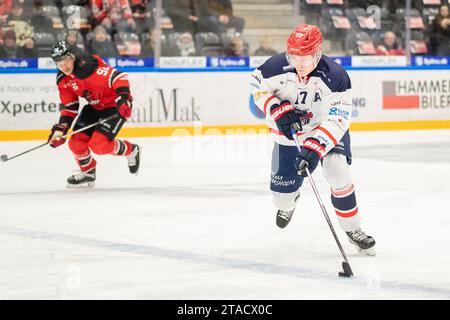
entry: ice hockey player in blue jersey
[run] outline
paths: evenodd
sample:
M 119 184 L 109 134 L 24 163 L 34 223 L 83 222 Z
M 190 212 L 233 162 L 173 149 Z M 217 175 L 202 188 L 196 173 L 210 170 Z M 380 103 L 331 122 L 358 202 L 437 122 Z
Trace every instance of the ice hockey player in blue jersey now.
M 271 189 L 274 203 L 277 209 L 276 224 L 281 228 L 285 228 L 291 220 L 300 196 L 299 190 L 306 176 L 305 165 L 312 172 L 321 162 L 323 174 L 331 188 L 331 198 L 340 226 L 346 233 L 350 242 L 355 246 L 358 252 L 369 255 L 375 255 L 375 240 L 361 229 L 355 191 L 350 172 L 351 156 L 349 128 L 352 108 L 351 81 L 346 71 L 331 59 L 321 54 L 322 35 L 318 27 L 303 24 L 297 27 L 287 40 L 287 51 L 273 56 L 253 72 L 250 82 L 255 103 L 265 114 L 269 129 L 274 137 L 275 143 L 272 156 Z M 300 154 L 291 135 L 291 127 L 295 123 L 299 129 L 297 136 L 301 144 Z

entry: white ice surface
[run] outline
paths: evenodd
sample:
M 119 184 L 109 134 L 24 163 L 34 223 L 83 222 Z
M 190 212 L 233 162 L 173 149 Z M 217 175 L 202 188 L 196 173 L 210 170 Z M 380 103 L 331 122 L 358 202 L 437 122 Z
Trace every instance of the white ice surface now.
M 359 256 L 340 230 L 329 199 L 329 191 L 319 168 L 314 175 L 323 199 L 355 273 L 352 279 L 338 278 L 342 259 L 308 182 L 304 182 L 302 197 L 291 223 L 285 230 L 278 229 L 268 187 L 270 171 L 271 137 L 264 135 L 133 139 L 143 146 L 142 168 L 138 176 L 129 175 L 125 158 L 98 157 L 97 187 L 90 190 L 67 190 L 64 181 L 77 168 L 66 145 L 55 150 L 46 147 L 0 165 L 0 299 L 450 299 L 450 130 L 427 131 L 352 133 L 354 160 L 352 168 L 363 228 L 377 239 L 377 257 Z M 0 143 L 0 153 L 11 156 L 41 143 L 41 141 Z

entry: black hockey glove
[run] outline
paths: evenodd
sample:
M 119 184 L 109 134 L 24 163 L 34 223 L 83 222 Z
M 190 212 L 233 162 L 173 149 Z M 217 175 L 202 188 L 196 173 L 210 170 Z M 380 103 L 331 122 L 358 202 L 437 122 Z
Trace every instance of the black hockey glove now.
M 305 140 L 303 145 L 299 154 L 296 158 L 294 164 L 298 171 L 298 174 L 304 177 L 307 177 L 306 168 L 307 166 L 311 174 L 315 170 L 319 162 L 323 155 L 325 150 L 324 146 L 320 144 L 319 140 L 313 138 L 309 138 Z
M 278 104 L 274 104 L 270 107 L 270 111 L 272 119 L 276 122 L 277 127 L 280 132 L 284 134 L 284 136 L 290 140 L 294 140 L 291 133 L 291 126 L 296 123 L 297 130 L 302 130 L 302 124 L 305 124 L 309 122 L 306 111 L 297 110 L 289 101 L 285 100 Z

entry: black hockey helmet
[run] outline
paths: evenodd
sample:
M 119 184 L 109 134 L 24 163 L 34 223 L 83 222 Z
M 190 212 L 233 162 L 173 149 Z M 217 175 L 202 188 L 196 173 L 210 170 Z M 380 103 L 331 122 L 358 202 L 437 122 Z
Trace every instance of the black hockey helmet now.
M 64 40 L 61 40 L 54 44 L 51 49 L 51 56 L 53 60 L 53 61 L 57 62 L 62 60 L 68 56 L 73 54 L 70 46 L 68 42 Z

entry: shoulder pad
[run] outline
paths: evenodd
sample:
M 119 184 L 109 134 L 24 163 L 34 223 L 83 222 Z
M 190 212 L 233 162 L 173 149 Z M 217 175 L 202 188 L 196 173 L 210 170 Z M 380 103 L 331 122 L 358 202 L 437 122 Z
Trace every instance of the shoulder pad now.
M 62 71 L 58 70 L 56 78 L 56 80 L 57 86 L 66 76 Z
M 80 55 L 82 56 L 77 56 L 76 59 L 74 71 L 75 76 L 80 79 L 84 79 L 88 77 L 95 72 L 99 65 L 98 61 L 94 56 L 90 55 Z
M 256 69 L 261 71 L 263 78 L 268 78 L 289 72 L 294 72 L 295 74 L 295 69 L 291 66 L 287 60 L 285 52 L 277 54 L 268 59 L 266 62 Z
M 93 54 L 92 57 L 96 59 L 98 62 L 99 66 L 108 66 L 109 68 L 109 65 L 99 56 L 95 54 Z
M 343 68 L 343 67 L 330 58 L 323 55 L 321 59 L 318 64 L 317 68 L 312 72 L 311 76 L 320 77 L 323 81 L 329 88 L 333 92 L 343 92 L 351 88 L 351 84 L 350 79 L 347 72 Z

